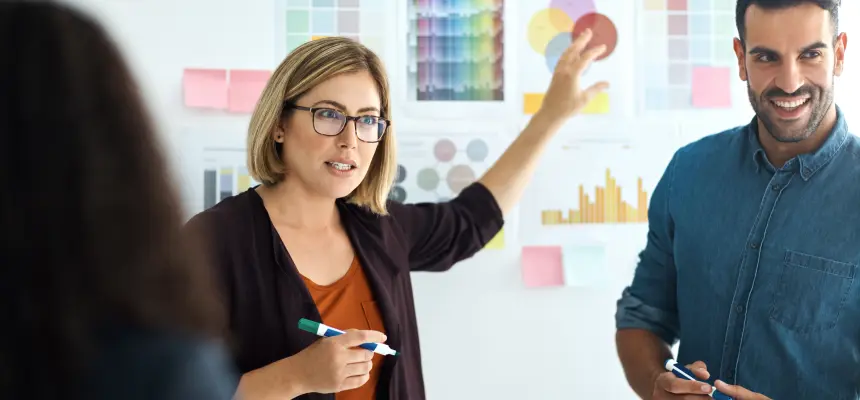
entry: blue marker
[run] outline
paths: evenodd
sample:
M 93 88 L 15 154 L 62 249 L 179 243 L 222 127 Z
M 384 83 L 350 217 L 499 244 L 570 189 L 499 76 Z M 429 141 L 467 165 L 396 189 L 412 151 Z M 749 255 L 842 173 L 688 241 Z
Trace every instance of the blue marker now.
M 689 380 L 698 381 L 690 370 L 678 364 L 675 360 L 670 358 L 666 360 L 664 367 L 666 370 L 671 372 L 679 378 Z M 712 386 L 712 390 L 709 394 L 709 396 L 719 400 L 732 400 L 732 398 L 716 389 L 716 388 Z
M 328 326 L 321 323 L 302 318 L 299 322 L 298 327 L 302 330 L 315 334 L 322 337 L 329 337 L 338 336 L 344 334 L 345 332 Z M 360 347 L 378 354 L 385 355 L 398 355 L 400 354 L 385 344 L 379 343 L 365 343 L 358 346 Z

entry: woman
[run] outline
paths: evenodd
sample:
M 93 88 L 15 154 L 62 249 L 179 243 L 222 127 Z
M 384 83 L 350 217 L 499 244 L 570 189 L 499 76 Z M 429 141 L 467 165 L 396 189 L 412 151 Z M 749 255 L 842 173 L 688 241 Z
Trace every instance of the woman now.
M 344 38 L 323 38 L 305 44 L 293 51 L 272 75 L 252 116 L 248 138 L 248 170 L 262 185 L 230 198 L 194 217 L 189 225 L 209 238 L 211 259 L 221 277 L 241 378 L 238 393 L 245 399 L 282 398 L 335 399 L 424 399 L 424 391 L 410 271 L 443 271 L 480 250 L 503 226 L 503 214 L 513 207 L 534 170 L 539 154 L 561 124 L 607 86 L 604 82 L 582 91 L 578 82 L 580 73 L 604 48 L 584 50 L 591 34 L 585 33 L 569 48 L 559 63 L 543 107 L 520 136 L 484 176 L 448 203 L 405 205 L 385 201 L 396 170 L 388 83 L 378 57 L 361 45 Z M 296 327 L 301 317 L 349 331 L 346 335 L 321 339 Z M 363 342 L 384 342 L 401 354 L 385 357 L 354 347 Z
M 0 331 L 0 399 L 231 399 L 238 380 L 216 340 L 221 318 L 205 268 L 182 239 L 178 199 L 169 184 L 156 137 L 131 76 L 117 50 L 98 24 L 64 7 L 46 2 L 1 2 L 0 9 L 0 188 L 0 226 L 4 232 L 0 244 L 0 286 L 3 327 Z

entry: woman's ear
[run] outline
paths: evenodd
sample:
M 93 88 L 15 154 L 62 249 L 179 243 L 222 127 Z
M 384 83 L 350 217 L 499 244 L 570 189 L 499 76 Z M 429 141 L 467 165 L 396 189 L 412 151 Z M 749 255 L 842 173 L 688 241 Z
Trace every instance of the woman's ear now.
M 275 142 L 280 143 L 284 143 L 285 139 L 285 134 L 283 128 L 280 126 L 276 126 L 274 130 L 273 131 L 273 138 Z

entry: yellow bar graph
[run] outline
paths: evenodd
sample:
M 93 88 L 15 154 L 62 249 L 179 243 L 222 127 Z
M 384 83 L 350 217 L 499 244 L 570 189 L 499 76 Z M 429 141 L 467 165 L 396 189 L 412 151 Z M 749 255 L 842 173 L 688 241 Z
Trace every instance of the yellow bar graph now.
M 541 210 L 541 225 L 601 224 L 632 223 L 640 223 L 647 222 L 648 204 L 648 194 L 645 190 L 642 177 L 637 178 L 636 200 L 633 204 L 626 202 L 622 196 L 622 187 L 618 185 L 616 178 L 612 176 L 611 170 L 607 168 L 605 174 L 605 181 L 604 186 L 594 186 L 594 199 L 592 200 L 583 185 L 579 185 L 578 196 L 579 207 L 565 210 Z

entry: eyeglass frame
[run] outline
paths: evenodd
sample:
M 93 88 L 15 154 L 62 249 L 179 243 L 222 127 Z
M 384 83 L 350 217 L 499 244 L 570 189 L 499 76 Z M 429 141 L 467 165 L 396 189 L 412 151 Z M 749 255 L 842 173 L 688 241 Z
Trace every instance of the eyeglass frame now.
M 381 116 L 377 116 L 368 114 L 357 116 L 351 116 L 340 110 L 329 107 L 307 107 L 301 106 L 285 101 L 283 105 L 286 108 L 301 110 L 310 112 L 312 119 L 312 125 L 315 132 L 320 135 L 328 137 L 335 137 L 339 135 L 344 131 L 347 124 L 352 121 L 355 127 L 354 131 L 357 139 L 366 143 L 380 143 L 391 126 L 391 121 Z M 315 112 L 319 110 L 332 110 L 344 115 L 345 119 L 340 131 L 336 134 L 332 135 L 323 134 L 318 131 L 315 125 Z M 360 117 L 371 116 L 386 122 L 386 126 L 378 140 L 374 141 L 368 141 L 360 138 L 358 133 L 357 121 Z

